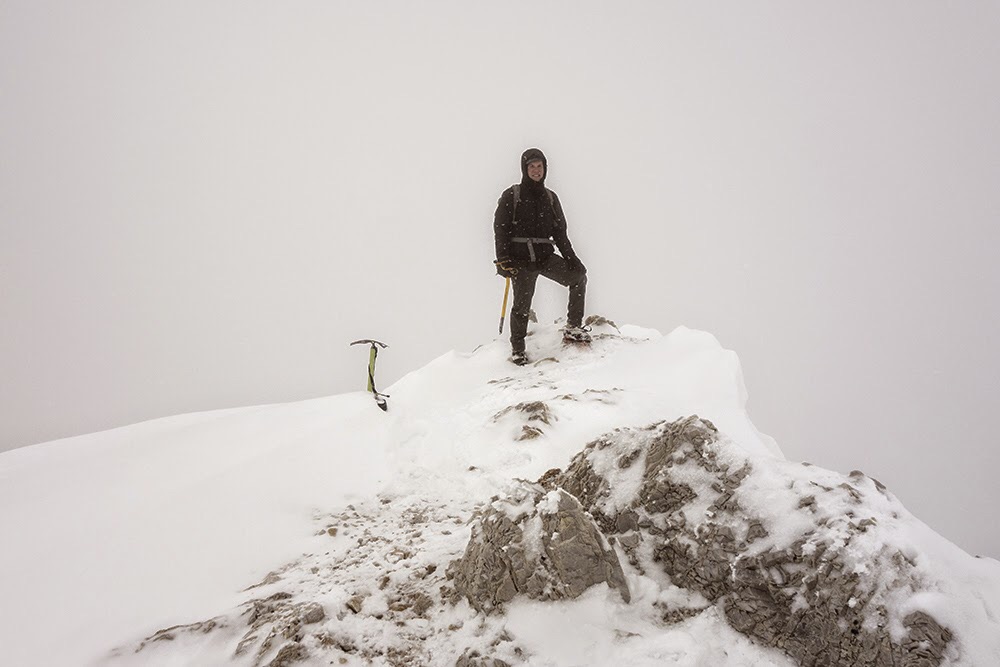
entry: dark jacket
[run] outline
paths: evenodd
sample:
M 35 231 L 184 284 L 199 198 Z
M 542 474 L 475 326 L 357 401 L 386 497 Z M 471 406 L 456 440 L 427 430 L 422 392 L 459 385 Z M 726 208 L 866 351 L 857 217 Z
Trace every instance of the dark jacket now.
M 530 252 L 527 243 L 511 241 L 514 238 L 551 238 L 563 257 L 571 261 L 577 259 L 567 235 L 567 223 L 558 197 L 544 186 L 545 178 L 540 182 L 532 181 L 527 174 L 527 163 L 540 158 L 545 166 L 545 177 L 548 173 L 546 159 L 539 149 L 528 149 L 522 156 L 521 163 L 522 177 L 519 201 L 516 207 L 516 220 L 514 208 L 514 186 L 505 190 L 498 201 L 494 219 L 496 258 L 500 260 L 513 260 L 520 263 L 530 262 Z M 541 264 L 555 252 L 551 244 L 535 243 L 533 248 L 537 264 Z

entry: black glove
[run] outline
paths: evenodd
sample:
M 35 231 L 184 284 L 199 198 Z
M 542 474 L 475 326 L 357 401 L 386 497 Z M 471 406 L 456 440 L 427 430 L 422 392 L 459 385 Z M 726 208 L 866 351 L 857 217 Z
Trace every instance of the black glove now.
M 511 260 L 507 259 L 497 259 L 494 263 L 496 267 L 497 273 L 499 276 L 507 278 L 513 278 L 517 273 L 517 268 Z

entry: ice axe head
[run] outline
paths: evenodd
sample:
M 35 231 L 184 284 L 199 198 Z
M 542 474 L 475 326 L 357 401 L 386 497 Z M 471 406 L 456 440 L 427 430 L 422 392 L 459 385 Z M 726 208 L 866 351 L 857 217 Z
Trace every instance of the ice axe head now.
M 371 339 L 362 339 L 351 342 L 350 345 L 365 344 L 371 344 L 373 348 L 377 345 L 384 349 L 388 347 L 388 345 L 379 341 Z

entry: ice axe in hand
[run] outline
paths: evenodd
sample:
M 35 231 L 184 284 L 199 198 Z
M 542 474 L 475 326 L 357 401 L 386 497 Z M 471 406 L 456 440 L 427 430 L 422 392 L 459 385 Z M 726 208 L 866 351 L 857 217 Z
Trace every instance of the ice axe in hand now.
M 511 281 L 509 275 L 506 279 L 499 324 L 499 333 L 503 334 L 503 327 L 506 316 L 507 304 Z
M 497 268 L 498 275 L 505 278 L 505 287 L 501 310 L 499 328 L 499 333 L 503 334 L 503 327 L 506 316 L 507 306 L 511 282 L 511 278 L 517 274 L 517 269 L 508 259 L 498 259 L 493 262 Z
M 371 345 L 369 358 L 367 390 L 371 392 L 377 404 L 383 411 L 387 411 L 387 403 L 386 399 L 390 395 L 377 392 L 374 378 L 375 374 L 375 364 L 379 346 L 384 349 L 388 347 L 388 345 L 379 341 L 370 339 L 361 339 L 350 343 L 350 345 L 367 344 Z

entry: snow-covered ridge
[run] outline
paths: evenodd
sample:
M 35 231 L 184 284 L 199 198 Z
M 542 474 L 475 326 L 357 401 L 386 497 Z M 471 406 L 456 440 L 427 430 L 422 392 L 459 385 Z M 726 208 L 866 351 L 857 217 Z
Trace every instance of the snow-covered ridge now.
M 713 607 L 680 623 L 666 624 L 652 608 L 658 600 L 693 596 L 668 582 L 626 571 L 632 593 L 631 605 L 598 586 L 572 602 L 513 601 L 501 618 L 484 618 L 465 603 L 447 604 L 441 594 L 447 564 L 462 554 L 470 535 L 469 519 L 479 507 L 515 487 L 515 479 L 536 480 L 550 468 L 564 468 L 585 444 L 608 432 L 698 414 L 760 465 L 787 466 L 774 442 L 756 431 L 745 412 L 746 394 L 737 357 L 706 333 L 680 328 L 666 336 L 635 326 L 598 325 L 592 350 L 562 349 L 556 327 L 536 327 L 528 342 L 534 364 L 518 369 L 506 363 L 507 342 L 499 340 L 469 353 L 448 353 L 389 387 L 389 413 L 382 413 L 363 392 L 298 403 L 186 415 L 0 454 L 0 532 L 11 547 L 0 552 L 0 644 L 11 664 L 267 664 L 280 657 L 349 664 L 454 664 L 467 648 L 534 665 L 615 664 L 672 664 L 779 664 L 788 659 L 742 638 Z M 1000 566 L 993 560 L 971 558 L 910 517 L 904 528 L 912 552 L 960 572 L 957 581 L 977 589 L 983 611 L 953 608 L 977 628 L 985 616 L 1000 617 Z M 998 644 L 981 640 L 963 653 L 1000 662 Z M 947 598 L 932 604 L 948 609 Z

